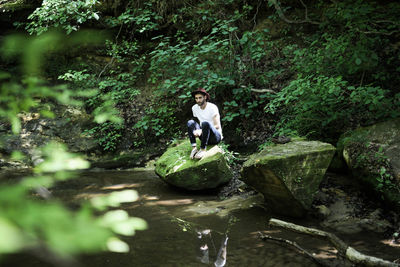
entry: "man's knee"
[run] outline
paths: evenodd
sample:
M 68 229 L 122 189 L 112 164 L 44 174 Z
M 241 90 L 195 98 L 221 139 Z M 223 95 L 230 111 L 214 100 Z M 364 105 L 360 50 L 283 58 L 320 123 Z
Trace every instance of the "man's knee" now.
M 194 120 L 190 120 L 187 122 L 187 126 L 189 127 L 193 127 L 196 123 Z
M 201 128 L 204 130 L 211 128 L 210 127 L 210 123 L 206 121 L 203 121 L 201 124 Z

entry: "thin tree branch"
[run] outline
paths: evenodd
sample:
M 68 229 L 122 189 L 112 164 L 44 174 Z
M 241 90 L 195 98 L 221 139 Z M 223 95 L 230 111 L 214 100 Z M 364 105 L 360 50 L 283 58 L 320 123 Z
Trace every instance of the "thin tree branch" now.
M 400 31 L 400 30 L 394 30 L 390 32 L 386 32 L 374 31 L 363 31 L 357 28 L 355 28 L 356 30 L 357 31 L 361 33 L 368 34 L 374 34 L 383 35 L 390 36 L 395 33 L 399 33 Z
M 275 91 L 271 89 L 258 89 L 252 88 L 250 89 L 252 92 L 261 93 L 269 93 L 276 94 L 276 91 Z
M 253 30 L 255 28 L 256 24 L 256 18 L 258 14 L 259 10 L 260 5 L 261 7 L 262 1 L 258 1 L 260 2 L 258 3 L 255 15 L 253 17 L 254 25 L 253 26 Z
M 395 33 L 399 33 L 400 31 L 400 24 L 389 20 L 381 20 L 377 21 L 372 21 L 368 23 L 373 24 L 371 25 L 375 26 L 375 29 L 367 31 L 363 30 L 360 29 L 356 27 L 352 27 L 351 25 L 348 25 L 349 28 L 354 29 L 358 32 L 366 34 L 373 34 L 384 35 L 389 36 Z M 378 29 L 383 27 L 385 26 L 381 25 L 385 23 L 389 23 L 397 27 L 395 28 L 398 28 L 391 31 L 382 31 L 385 29 L 380 30 Z
M 360 87 L 362 87 L 365 75 L 365 69 L 362 74 L 360 83 Z
M 99 72 L 98 79 L 99 79 L 104 72 L 108 67 L 109 66 L 114 62 L 115 58 L 114 56 L 113 56 L 110 61 L 111 62 L 108 62 L 100 73 Z M 119 31 L 115 38 L 115 42 L 117 43 L 118 38 L 122 30 L 123 24 L 122 22 L 121 25 L 119 29 Z
M 305 19 L 308 20 L 308 9 L 304 2 L 301 0 L 299 0 L 305 9 Z
M 271 89 L 260 89 L 250 88 L 250 91 L 258 93 L 269 93 L 276 94 L 276 91 L 275 91 Z M 242 85 L 241 88 L 249 88 L 246 86 Z

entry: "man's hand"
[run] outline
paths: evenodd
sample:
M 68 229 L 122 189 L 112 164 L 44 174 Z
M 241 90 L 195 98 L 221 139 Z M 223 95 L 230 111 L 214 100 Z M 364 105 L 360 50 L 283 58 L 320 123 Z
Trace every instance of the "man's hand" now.
M 195 137 L 197 137 L 201 136 L 202 132 L 202 130 L 200 129 L 196 130 L 194 130 L 193 133 Z

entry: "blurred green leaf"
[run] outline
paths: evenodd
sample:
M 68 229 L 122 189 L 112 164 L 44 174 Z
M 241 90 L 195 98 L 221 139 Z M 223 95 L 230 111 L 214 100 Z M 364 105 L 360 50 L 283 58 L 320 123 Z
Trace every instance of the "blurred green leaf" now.
M 109 251 L 120 253 L 124 253 L 129 252 L 129 246 L 124 242 L 117 238 L 113 237 L 114 238 L 110 238 L 107 243 L 107 247 Z
M 108 207 L 117 207 L 122 203 L 127 203 L 137 201 L 138 197 L 137 191 L 133 190 L 125 190 L 121 191 L 113 192 L 112 193 L 102 196 L 95 197 L 90 199 L 91 204 L 96 208 L 100 210 L 103 210 Z
M 27 241 L 20 229 L 19 230 L 16 226 L 9 222 L 6 218 L 0 217 L 0 237 L 1 235 L 0 244 L 0 255 L 4 253 L 11 253 L 19 250 L 26 246 Z
M 89 168 L 90 165 L 88 161 L 84 160 L 78 156 L 74 154 L 67 152 L 66 145 L 54 142 L 50 142 L 49 144 L 45 146 L 42 150 L 43 155 L 47 160 L 39 164 L 35 168 L 35 172 L 38 173 L 54 172 L 68 170 L 85 169 Z

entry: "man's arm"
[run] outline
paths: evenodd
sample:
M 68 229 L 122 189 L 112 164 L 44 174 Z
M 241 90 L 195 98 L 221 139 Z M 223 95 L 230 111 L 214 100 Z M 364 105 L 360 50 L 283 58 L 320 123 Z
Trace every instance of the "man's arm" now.
M 222 129 L 221 128 L 220 120 L 220 116 L 219 114 L 215 114 L 213 117 L 213 121 L 214 127 L 218 130 Z

